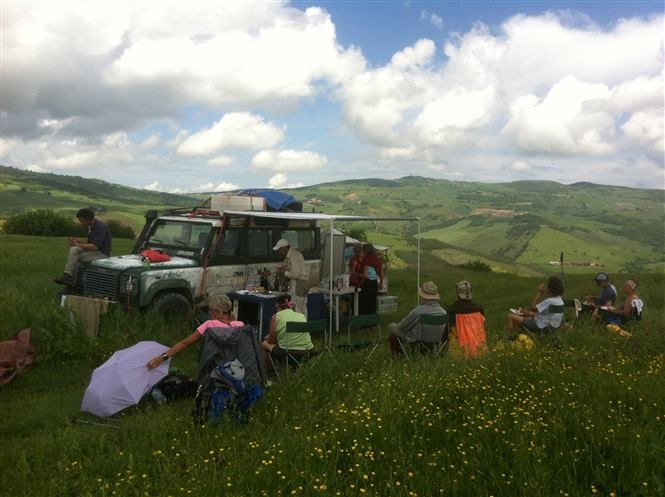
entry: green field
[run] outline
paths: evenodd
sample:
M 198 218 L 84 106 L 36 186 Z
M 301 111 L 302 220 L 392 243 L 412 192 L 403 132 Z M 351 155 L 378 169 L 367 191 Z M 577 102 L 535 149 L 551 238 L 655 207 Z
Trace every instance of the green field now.
M 440 287 L 444 307 L 452 301 L 455 282 L 464 278 L 474 282 L 476 300 L 486 305 L 490 352 L 477 360 L 465 360 L 453 343 L 446 357 L 419 357 L 412 361 L 393 360 L 385 342 L 386 324 L 404 314 L 416 301 L 415 252 L 403 241 L 381 232 L 369 240 L 394 247 L 396 261 L 390 274 L 390 291 L 400 299 L 399 312 L 382 315 L 383 335 L 379 349 L 368 359 L 365 350 L 334 349 L 334 360 L 326 355 L 267 389 L 246 426 L 226 424 L 195 429 L 190 415 L 193 400 L 174 401 L 160 406 L 147 402 L 116 415 L 112 426 L 78 410 L 92 371 L 115 351 L 147 338 L 169 345 L 192 331 L 189 324 L 178 326 L 134 313 L 113 312 L 103 317 L 98 339 L 90 340 L 59 306 L 52 278 L 61 272 L 67 245 L 62 239 L 0 235 L 0 339 L 7 339 L 22 328 L 31 327 L 39 362 L 0 391 L 3 410 L 0 496 L 293 496 L 525 496 L 661 496 L 665 494 L 665 310 L 663 273 L 613 274 L 616 283 L 633 276 L 641 281 L 639 292 L 645 303 L 644 320 L 631 326 L 632 338 L 628 340 L 585 320 L 572 321 L 555 341 L 540 342 L 532 351 L 517 350 L 502 339 L 507 308 L 528 303 L 540 278 L 515 276 L 507 273 L 478 273 L 442 264 L 436 254 L 422 253 L 422 279 L 433 279 Z M 590 274 L 565 274 L 567 297 L 581 296 L 593 288 Z M 197 350 L 188 350 L 174 359 L 174 365 L 193 376 L 197 367 Z M 118 253 L 131 247 L 131 240 L 119 240 L 113 249 Z M 375 331 L 361 337 L 369 342 L 378 339 Z M 333 337 L 337 344 L 346 341 L 345 334 Z

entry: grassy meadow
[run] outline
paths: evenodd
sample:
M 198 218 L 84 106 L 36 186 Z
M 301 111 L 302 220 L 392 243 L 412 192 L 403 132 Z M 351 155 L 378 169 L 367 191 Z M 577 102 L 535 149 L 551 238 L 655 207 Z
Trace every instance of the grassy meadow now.
M 149 338 L 168 345 L 192 332 L 190 324 L 176 325 L 119 310 L 103 317 L 98 339 L 91 341 L 58 305 L 53 277 L 60 275 L 66 252 L 66 241 L 58 239 L 0 235 L 0 339 L 7 339 L 22 328 L 31 327 L 38 354 L 38 364 L 0 390 L 3 421 L 0 431 L 3 453 L 0 475 L 0 496 L 314 496 L 573 496 L 665 496 L 665 274 L 611 274 L 618 285 L 629 276 L 640 280 L 639 293 L 645 303 L 644 320 L 629 327 L 634 337 L 625 339 L 583 319 L 572 321 L 555 341 L 539 342 L 533 350 L 517 349 L 503 340 L 507 308 L 528 304 L 541 277 L 518 277 L 503 272 L 477 273 L 444 264 L 433 254 L 422 253 L 422 280 L 433 279 L 440 287 L 444 308 L 453 301 L 454 282 L 465 278 L 473 282 L 477 301 L 485 305 L 490 352 L 480 358 L 466 361 L 454 344 L 446 357 L 417 357 L 410 361 L 392 359 L 385 338 L 386 323 L 397 320 L 416 303 L 415 255 L 405 246 L 399 247 L 390 277 L 390 293 L 399 297 L 399 312 L 382 315 L 383 332 L 380 347 L 369 358 L 365 350 L 334 350 L 334 361 L 328 354 L 269 387 L 247 426 L 224 424 L 194 429 L 191 416 L 193 399 L 158 405 L 148 402 L 121 412 L 108 421 L 78 411 L 91 372 L 116 350 Z M 566 297 L 578 297 L 595 289 L 590 274 L 565 274 Z M 197 350 L 186 350 L 172 364 L 190 375 L 196 375 Z M 114 245 L 116 255 L 128 251 L 133 242 L 119 239 Z M 361 338 L 371 341 L 379 337 L 373 332 Z M 333 340 L 344 342 L 344 333 Z

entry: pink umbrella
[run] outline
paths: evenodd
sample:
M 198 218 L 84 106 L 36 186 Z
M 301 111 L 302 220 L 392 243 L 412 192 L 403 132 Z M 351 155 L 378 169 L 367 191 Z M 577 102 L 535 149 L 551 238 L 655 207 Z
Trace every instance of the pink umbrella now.
M 153 341 L 142 341 L 128 348 L 117 351 L 103 364 L 93 371 L 90 383 L 85 392 L 81 406 L 81 410 L 102 417 L 107 417 L 129 406 L 136 405 L 145 394 L 157 383 L 168 374 L 169 360 L 165 361 L 159 366 L 150 370 L 146 365 L 148 361 L 166 351 L 168 347 Z

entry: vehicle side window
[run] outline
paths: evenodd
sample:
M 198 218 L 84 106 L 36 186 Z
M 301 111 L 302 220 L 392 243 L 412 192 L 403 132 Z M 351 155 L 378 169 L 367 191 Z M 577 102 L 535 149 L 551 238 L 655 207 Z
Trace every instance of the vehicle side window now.
M 240 230 L 227 230 L 222 233 L 220 241 L 218 243 L 216 255 L 221 256 L 236 256 L 240 255 Z
M 305 258 L 317 258 L 321 256 L 316 252 L 317 244 L 317 230 L 300 229 L 302 230 L 283 230 L 281 233 L 281 238 L 285 238 L 289 241 L 291 246 L 296 248 L 303 254 Z
M 248 235 L 248 254 L 251 256 L 268 256 L 273 255 L 272 246 L 269 242 L 269 237 L 270 231 L 265 229 L 250 229 Z

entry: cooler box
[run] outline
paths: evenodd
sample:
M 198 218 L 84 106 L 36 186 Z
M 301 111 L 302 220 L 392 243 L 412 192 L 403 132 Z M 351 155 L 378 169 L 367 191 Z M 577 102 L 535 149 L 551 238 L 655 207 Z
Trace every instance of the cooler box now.
M 377 312 L 380 313 L 390 312 L 397 311 L 398 305 L 398 298 L 395 296 L 377 296 Z

